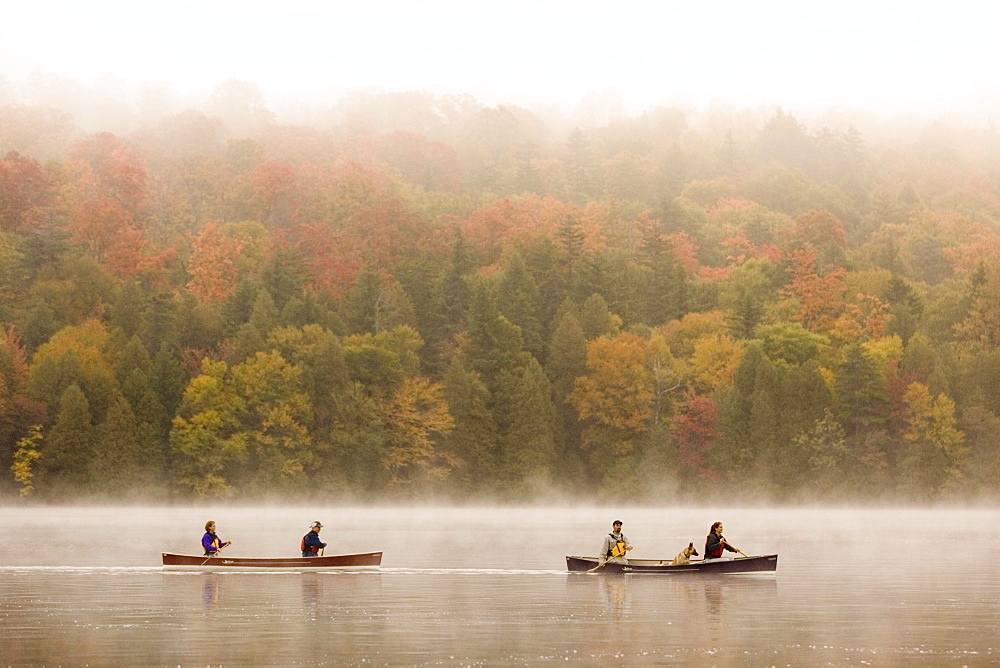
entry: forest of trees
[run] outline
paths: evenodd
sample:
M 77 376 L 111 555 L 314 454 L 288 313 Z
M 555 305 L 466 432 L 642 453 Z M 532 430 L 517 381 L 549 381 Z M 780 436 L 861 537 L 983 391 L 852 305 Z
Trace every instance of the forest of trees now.
M 200 498 L 434 498 L 523 502 L 543 498 L 646 500 L 897 501 L 994 499 L 1000 486 L 1000 136 L 937 122 L 907 136 L 869 137 L 851 127 L 808 127 L 784 110 L 707 117 L 668 107 L 591 126 L 564 126 L 529 110 L 419 94 L 357 94 L 302 122 L 285 122 L 264 107 L 252 85 L 230 82 L 216 90 L 206 109 L 184 111 L 116 133 L 84 130 L 70 114 L 47 105 L 17 103 L 0 110 L 0 498 L 178 501 Z

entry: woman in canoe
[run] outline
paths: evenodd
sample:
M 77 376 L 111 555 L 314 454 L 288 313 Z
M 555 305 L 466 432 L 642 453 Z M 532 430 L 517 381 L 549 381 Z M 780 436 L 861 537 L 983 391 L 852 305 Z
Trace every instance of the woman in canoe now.
M 210 557 L 214 556 L 223 548 L 231 544 L 231 540 L 223 543 L 216 533 L 216 522 L 209 520 L 205 526 L 205 533 L 202 539 L 202 544 L 205 551 L 205 556 Z
M 722 522 L 716 522 L 711 525 L 710 532 L 707 537 L 706 541 L 704 558 L 705 560 L 722 558 L 725 551 L 735 552 L 743 554 L 738 549 L 730 545 L 722 534 L 723 528 Z

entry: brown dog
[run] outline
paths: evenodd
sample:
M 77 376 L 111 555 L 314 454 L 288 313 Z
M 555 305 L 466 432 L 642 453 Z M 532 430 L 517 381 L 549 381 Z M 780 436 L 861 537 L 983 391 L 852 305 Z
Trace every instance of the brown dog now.
M 690 558 L 693 556 L 699 556 L 699 554 L 694 547 L 692 542 L 680 553 L 671 561 L 672 565 L 682 565 L 690 563 Z

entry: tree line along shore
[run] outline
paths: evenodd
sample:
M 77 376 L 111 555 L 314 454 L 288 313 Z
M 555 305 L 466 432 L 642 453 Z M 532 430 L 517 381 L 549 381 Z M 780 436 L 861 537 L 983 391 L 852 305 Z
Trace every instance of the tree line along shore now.
M 300 123 L 280 121 L 242 91 L 211 112 L 187 110 L 123 132 L 85 131 L 67 113 L 28 104 L 0 108 L 0 494 L 9 499 L 157 499 L 342 496 L 368 500 L 427 495 L 446 498 L 526 500 L 554 493 L 571 498 L 825 500 L 995 499 L 1000 475 L 1000 143 L 994 132 L 932 123 L 910 135 L 866 136 L 854 127 L 809 127 L 782 110 L 707 116 L 670 108 L 578 128 L 526 110 L 426 95 L 365 95 Z

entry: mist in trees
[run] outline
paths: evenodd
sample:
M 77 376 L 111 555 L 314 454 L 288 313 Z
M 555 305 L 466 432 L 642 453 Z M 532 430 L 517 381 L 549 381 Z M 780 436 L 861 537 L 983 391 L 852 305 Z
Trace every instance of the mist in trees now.
M 656 109 L 639 116 L 589 112 L 590 123 L 555 113 L 419 93 L 358 93 L 290 115 L 272 111 L 255 84 L 230 80 L 192 108 L 168 104 L 168 91 L 149 91 L 102 117 L 87 94 L 27 93 L 0 114 L 0 495 L 38 500 L 351 496 L 366 500 L 422 497 L 523 502 L 541 498 L 716 499 L 913 501 L 994 499 L 1000 479 L 1000 306 L 1000 175 L 995 158 L 1000 142 L 992 128 L 880 123 L 867 116 L 800 119 L 785 110 Z

